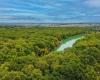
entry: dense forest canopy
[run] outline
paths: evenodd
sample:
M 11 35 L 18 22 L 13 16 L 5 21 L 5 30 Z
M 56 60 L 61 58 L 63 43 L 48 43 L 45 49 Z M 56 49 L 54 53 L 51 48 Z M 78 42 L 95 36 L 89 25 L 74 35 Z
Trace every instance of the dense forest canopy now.
M 15 27 L 17 28 L 6 27 L 8 28 L 3 27 L 1 28 L 0 29 L 0 80 L 100 80 L 100 32 L 92 32 L 90 28 L 82 27 L 62 27 L 64 28 L 57 27 L 47 28 L 43 27 L 33 28 L 24 28 Z M 55 52 L 54 50 L 60 45 L 62 40 L 74 35 L 78 35 L 80 34 L 84 34 L 85 36 L 86 37 L 82 39 L 77 41 L 72 48 L 65 49 L 63 53 L 61 52 Z

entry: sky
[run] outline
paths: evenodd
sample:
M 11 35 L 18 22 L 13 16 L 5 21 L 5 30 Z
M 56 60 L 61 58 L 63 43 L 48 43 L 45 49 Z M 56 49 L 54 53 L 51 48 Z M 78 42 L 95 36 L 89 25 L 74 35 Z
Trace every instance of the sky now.
M 72 23 L 89 22 L 98 22 L 96 23 L 100 22 L 100 0 L 0 0 L 0 23 Z

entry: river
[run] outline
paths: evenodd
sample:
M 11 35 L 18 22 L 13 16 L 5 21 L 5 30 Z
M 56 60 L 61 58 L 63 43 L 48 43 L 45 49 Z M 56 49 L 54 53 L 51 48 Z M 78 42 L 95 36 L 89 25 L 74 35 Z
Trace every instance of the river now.
M 76 41 L 83 38 L 85 36 L 81 35 L 75 35 L 77 36 L 73 36 L 63 40 L 62 41 L 61 45 L 58 47 L 56 51 L 64 51 L 64 49 L 68 48 L 73 46 Z

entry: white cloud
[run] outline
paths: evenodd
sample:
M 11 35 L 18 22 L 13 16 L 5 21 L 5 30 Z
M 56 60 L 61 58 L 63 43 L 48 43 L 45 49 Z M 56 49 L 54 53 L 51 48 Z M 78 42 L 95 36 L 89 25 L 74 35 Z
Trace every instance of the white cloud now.
M 0 16 L 0 19 L 8 19 L 15 18 L 13 16 Z
M 100 17 L 100 14 L 96 14 L 92 16 L 99 17 Z
M 100 7 L 100 0 L 86 0 L 85 3 L 90 6 L 95 7 Z

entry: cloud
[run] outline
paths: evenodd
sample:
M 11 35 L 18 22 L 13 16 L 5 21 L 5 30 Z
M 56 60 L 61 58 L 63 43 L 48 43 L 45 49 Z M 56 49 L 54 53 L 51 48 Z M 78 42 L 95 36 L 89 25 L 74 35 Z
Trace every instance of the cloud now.
M 100 14 L 96 14 L 92 16 L 99 17 L 100 17 Z
M 11 22 L 67 22 L 84 21 L 92 21 L 90 20 L 100 21 L 100 8 L 99 10 L 100 6 L 100 0 L 12 0 L 14 1 L 8 0 L 1 0 L 0 7 L 0 22 L 8 22 L 6 21 Z M 98 7 L 99 8 L 94 8 L 94 7 Z
M 13 16 L 0 16 L 0 19 L 8 19 L 15 18 Z
M 100 7 L 100 0 L 86 0 L 85 3 L 90 6 L 93 7 Z

